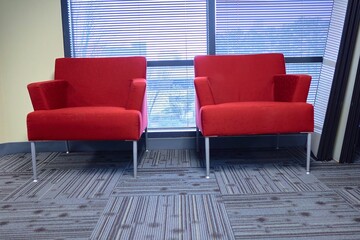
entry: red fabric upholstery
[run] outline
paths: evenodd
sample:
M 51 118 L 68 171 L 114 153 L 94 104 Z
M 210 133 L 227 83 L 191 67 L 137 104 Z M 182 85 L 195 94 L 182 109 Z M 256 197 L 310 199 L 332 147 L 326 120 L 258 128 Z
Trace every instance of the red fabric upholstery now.
M 115 57 L 113 58 L 64 58 L 56 59 L 55 66 L 55 80 L 33 83 L 27 85 L 34 109 L 27 117 L 28 140 L 138 140 L 147 125 L 146 98 L 146 59 L 142 57 Z
M 245 55 L 247 56 L 232 55 L 196 56 L 194 61 L 195 67 L 195 77 L 207 77 L 209 85 L 216 105 L 217 104 L 229 102 L 248 101 L 274 101 L 274 95 L 273 91 L 274 87 L 274 75 L 279 74 L 285 74 L 285 64 L 283 54 L 260 54 L 256 55 Z
M 208 105 L 201 108 L 200 112 L 201 118 L 202 132 L 204 136 L 228 136 L 241 135 L 264 134 L 290 133 L 307 132 L 312 132 L 314 127 L 313 122 L 313 109 L 312 105 L 305 103 L 291 102 L 237 102 L 235 103 L 226 103 L 215 105 Z
M 51 80 L 42 82 L 32 83 L 28 85 L 28 89 L 31 99 L 34 110 L 47 110 L 66 107 L 66 98 L 63 96 L 66 96 L 67 82 L 63 80 L 59 80 L 55 81 Z
M 302 75 L 286 74 L 288 75 L 274 75 L 274 101 L 297 102 L 306 102 L 311 81 L 311 76 L 307 75 Z
M 121 107 L 99 107 L 78 107 L 64 108 L 49 110 L 40 110 L 29 113 L 27 120 L 28 132 L 28 138 L 31 140 L 114 140 L 138 140 L 138 139 L 142 132 L 142 124 L 141 113 L 136 110 L 126 110 Z
M 194 82 L 197 95 L 200 106 L 211 105 L 215 104 L 214 98 L 210 87 L 210 82 L 208 78 L 206 77 L 197 77 Z
M 285 63 L 283 54 L 273 54 L 233 55 L 196 56 L 194 60 L 195 68 L 196 112 L 196 124 L 204 136 L 234 136 L 238 135 L 291 133 L 306 132 L 313 132 L 314 126 L 314 110 L 311 104 L 306 103 L 311 77 L 307 75 L 289 75 L 285 73 Z
M 89 106 L 115 106 L 126 107 L 130 92 L 129 89 L 132 83 L 133 79 L 139 78 L 144 79 L 146 78 L 146 60 L 142 57 L 117 57 L 115 58 L 61 58 L 56 60 L 55 67 L 55 79 L 65 79 L 69 84 L 66 97 L 68 107 Z

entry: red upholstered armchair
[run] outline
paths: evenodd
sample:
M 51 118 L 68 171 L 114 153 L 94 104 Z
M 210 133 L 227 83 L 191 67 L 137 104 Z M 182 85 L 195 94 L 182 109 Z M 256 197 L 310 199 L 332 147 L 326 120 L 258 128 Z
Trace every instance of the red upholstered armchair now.
M 206 174 L 209 178 L 210 158 L 210 138 L 218 136 L 231 136 L 265 134 L 307 133 L 307 174 L 310 170 L 310 150 L 311 134 L 314 128 L 314 107 L 306 102 L 312 76 L 304 75 L 286 74 L 284 55 L 275 53 L 273 54 L 228 55 L 196 56 L 194 60 L 195 73 L 196 107 L 196 120 L 197 130 L 200 130 L 205 139 Z
M 136 178 L 137 170 L 137 142 L 147 127 L 146 84 L 146 59 L 142 57 L 114 57 L 112 58 L 62 58 L 56 59 L 54 80 L 32 83 L 28 85 L 28 89 L 34 109 L 27 117 L 27 126 L 28 138 L 31 142 L 31 146 L 34 181 L 37 181 L 35 142 L 45 140 L 70 140 L 126 140 L 133 141 L 133 154 L 134 174 Z

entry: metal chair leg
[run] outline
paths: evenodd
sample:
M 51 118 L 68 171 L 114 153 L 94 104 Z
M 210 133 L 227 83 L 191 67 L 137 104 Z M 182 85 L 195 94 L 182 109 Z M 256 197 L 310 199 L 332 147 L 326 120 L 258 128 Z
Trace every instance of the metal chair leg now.
M 66 145 L 66 154 L 69 154 L 69 141 L 67 140 L 65 141 Z
M 146 127 L 145 132 L 145 151 L 148 152 L 148 145 L 149 147 L 148 142 L 148 130 Z
M 205 150 L 206 166 L 206 178 L 208 179 L 210 178 L 209 174 L 210 176 L 210 148 L 209 137 L 205 137 Z
M 307 154 L 306 169 L 306 173 L 309 174 L 310 174 L 310 159 L 311 143 L 311 133 L 308 133 L 307 138 Z
M 137 176 L 137 141 L 133 141 L 133 165 L 134 171 L 133 175 L 134 173 L 134 178 L 138 177 Z
M 199 152 L 199 129 L 200 128 L 196 127 L 196 151 Z
M 35 142 L 30 142 L 31 146 L 31 151 L 32 161 L 33 177 L 33 182 L 37 182 L 38 181 L 37 178 L 37 174 L 36 157 L 36 151 Z

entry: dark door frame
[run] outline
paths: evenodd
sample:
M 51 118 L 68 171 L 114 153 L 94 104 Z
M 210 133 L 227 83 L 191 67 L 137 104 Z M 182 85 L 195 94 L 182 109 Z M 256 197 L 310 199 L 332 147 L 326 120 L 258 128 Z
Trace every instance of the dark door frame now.
M 359 27 L 360 17 L 360 1 L 356 0 L 349 0 L 347 8 L 342 36 L 340 44 L 338 56 L 335 69 L 333 81 L 330 94 L 326 113 L 318 150 L 317 159 L 321 161 L 330 160 L 334 157 L 332 155 L 337 131 L 339 124 L 340 116 L 342 108 L 350 71 L 351 63 L 353 59 L 353 54 L 355 47 Z
M 360 61 L 357 67 L 357 72 L 355 80 L 349 112 L 345 131 L 344 138 L 341 151 L 339 162 L 342 163 L 352 163 L 354 159 L 355 155 L 356 148 L 359 140 L 360 126 L 359 128 L 360 120 Z

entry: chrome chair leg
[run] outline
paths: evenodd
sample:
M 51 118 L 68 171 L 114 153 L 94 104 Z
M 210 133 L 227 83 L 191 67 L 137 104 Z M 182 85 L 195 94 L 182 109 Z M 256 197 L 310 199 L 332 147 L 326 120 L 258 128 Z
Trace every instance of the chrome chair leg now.
M 67 140 L 65 141 L 66 145 L 66 154 L 69 154 L 69 141 Z
M 135 179 L 137 176 L 137 141 L 133 141 L 133 164 L 134 171 L 133 173 Z
M 210 178 L 209 174 L 210 176 L 210 146 L 209 137 L 205 137 L 205 150 L 206 166 L 206 178 L 208 179 Z
M 311 144 L 311 133 L 308 133 L 307 136 L 307 153 L 306 168 L 306 173 L 309 174 L 310 174 L 310 160 Z
M 30 142 L 31 146 L 31 151 L 32 161 L 33 177 L 33 182 L 37 182 L 38 181 L 37 178 L 37 174 L 36 157 L 36 149 L 35 142 Z
M 148 130 L 146 127 L 145 132 L 145 151 L 148 152 L 149 151 L 148 148 L 149 144 L 148 146 Z
M 196 127 L 196 151 L 199 152 L 199 129 L 200 128 Z

